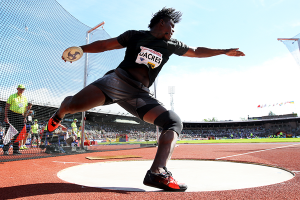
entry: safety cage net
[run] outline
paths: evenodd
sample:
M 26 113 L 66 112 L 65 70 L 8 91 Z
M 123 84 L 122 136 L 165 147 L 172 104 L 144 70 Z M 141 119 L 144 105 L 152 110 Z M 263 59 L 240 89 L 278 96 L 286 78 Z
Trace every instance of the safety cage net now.
M 87 32 L 92 28 L 82 23 L 65 10 L 56 0 L 2 0 L 0 4 L 0 112 L 0 162 L 41 157 L 64 155 L 71 153 L 77 153 L 89 151 L 102 151 L 133 148 L 139 148 L 156 140 L 156 131 L 154 126 L 146 123 L 121 110 L 121 111 L 112 106 L 97 107 L 87 111 L 84 115 L 78 113 L 66 115 L 62 122 L 62 126 L 53 132 L 47 131 L 47 123 L 49 119 L 58 108 L 65 97 L 74 95 L 84 87 L 85 56 L 73 63 L 65 62 L 61 59 L 62 53 L 66 48 L 73 46 L 80 46 L 86 44 Z M 89 54 L 86 77 L 86 86 L 101 77 L 108 71 L 117 67 L 124 57 L 124 49 L 120 49 L 101 53 Z M 89 34 L 89 42 L 111 38 L 108 33 L 101 27 Z M 79 137 L 84 137 L 82 145 Z M 84 123 L 84 135 L 81 130 Z

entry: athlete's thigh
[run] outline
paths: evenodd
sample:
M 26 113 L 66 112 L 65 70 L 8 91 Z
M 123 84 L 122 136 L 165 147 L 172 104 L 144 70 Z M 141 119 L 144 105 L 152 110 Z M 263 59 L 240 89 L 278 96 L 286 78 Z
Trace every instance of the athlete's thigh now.
M 121 101 L 117 103 L 130 113 L 139 118 L 149 123 L 154 124 L 155 119 L 161 114 L 166 111 L 167 111 L 161 104 L 158 100 L 152 97 L 148 94 L 144 94 L 146 95 L 141 95 L 137 98 L 125 101 Z
M 104 93 L 97 87 L 93 85 L 88 85 L 88 86 L 82 89 L 82 90 L 72 97 L 72 99 L 70 103 L 70 106 L 74 106 L 81 110 L 88 110 L 94 107 L 100 106 L 104 104 L 106 99 Z
M 119 102 L 117 103 L 127 111 L 133 115 L 141 119 L 146 122 L 153 124 L 154 124 L 155 119 L 161 114 L 167 111 L 164 107 L 158 104 L 149 104 L 144 106 L 146 107 L 141 107 L 137 109 L 137 108 L 130 103 L 126 102 Z

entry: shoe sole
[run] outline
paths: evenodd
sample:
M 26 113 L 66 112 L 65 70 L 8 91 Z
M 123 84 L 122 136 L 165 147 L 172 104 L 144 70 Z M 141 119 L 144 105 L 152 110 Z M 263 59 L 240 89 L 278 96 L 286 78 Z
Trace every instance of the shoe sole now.
M 187 187 L 184 189 L 174 189 L 167 186 L 163 184 L 157 185 L 153 185 L 155 184 L 148 183 L 144 181 L 143 184 L 147 186 L 154 187 L 160 189 L 162 189 L 166 191 L 179 192 L 184 192 L 187 188 Z

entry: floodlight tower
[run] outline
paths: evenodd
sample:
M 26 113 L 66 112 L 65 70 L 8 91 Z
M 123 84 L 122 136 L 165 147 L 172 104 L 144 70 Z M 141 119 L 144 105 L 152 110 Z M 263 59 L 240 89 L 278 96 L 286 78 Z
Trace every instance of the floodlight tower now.
M 170 100 L 171 110 L 174 111 L 174 105 L 173 96 L 175 93 L 175 86 L 169 86 L 168 88 L 168 92 L 170 95 Z

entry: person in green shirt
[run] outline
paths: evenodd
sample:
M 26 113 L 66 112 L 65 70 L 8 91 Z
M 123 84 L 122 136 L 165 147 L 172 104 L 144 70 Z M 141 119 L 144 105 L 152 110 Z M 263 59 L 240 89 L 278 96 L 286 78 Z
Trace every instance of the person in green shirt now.
M 31 132 L 30 130 L 31 134 L 31 139 L 30 146 L 32 149 L 32 144 L 35 137 L 37 141 L 37 148 L 39 145 L 39 136 L 38 132 L 39 130 L 38 120 L 36 119 L 35 118 L 34 123 L 31 127 Z
M 74 137 L 77 138 L 77 139 L 79 143 L 80 137 L 80 133 L 78 131 L 77 125 L 76 124 L 78 120 L 76 119 L 74 119 L 73 123 L 71 125 L 72 131 L 72 135 L 76 136 Z
M 23 94 L 25 87 L 24 85 L 20 84 L 17 88 L 17 93 L 10 95 L 6 103 L 4 116 L 4 120 L 6 123 L 6 134 L 11 124 L 18 132 L 11 140 L 13 144 L 13 154 L 21 154 L 19 151 L 19 141 L 16 141 L 17 138 L 19 134 L 22 130 L 26 122 L 26 118 L 24 116 L 27 110 L 28 103 L 27 99 Z M 3 154 L 5 155 L 9 155 L 8 151 L 10 146 L 10 142 L 3 146 Z
M 283 138 L 283 134 L 284 133 L 280 132 L 280 138 Z
M 72 133 L 73 134 L 77 135 L 77 131 L 78 131 L 76 123 L 77 121 L 77 119 L 74 119 L 72 125 L 71 123 Z

